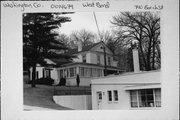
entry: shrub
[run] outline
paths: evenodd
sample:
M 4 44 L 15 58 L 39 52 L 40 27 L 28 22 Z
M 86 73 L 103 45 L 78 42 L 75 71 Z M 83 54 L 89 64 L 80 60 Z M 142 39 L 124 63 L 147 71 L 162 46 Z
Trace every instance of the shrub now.
M 58 86 L 65 86 L 66 84 L 66 78 L 61 78 L 59 83 Z
M 35 80 L 35 84 L 49 85 L 52 85 L 54 83 L 54 79 L 50 78 L 42 78 Z M 29 81 L 29 84 L 33 83 L 32 82 L 32 81 L 33 80 Z

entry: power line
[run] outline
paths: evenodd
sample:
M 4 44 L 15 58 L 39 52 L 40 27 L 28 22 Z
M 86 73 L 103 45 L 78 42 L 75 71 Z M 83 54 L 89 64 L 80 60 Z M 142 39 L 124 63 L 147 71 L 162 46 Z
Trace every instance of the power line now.
M 94 11 L 93 13 L 94 17 L 98 31 L 98 32 L 100 39 L 101 40 L 99 27 L 97 21 L 96 16 Z

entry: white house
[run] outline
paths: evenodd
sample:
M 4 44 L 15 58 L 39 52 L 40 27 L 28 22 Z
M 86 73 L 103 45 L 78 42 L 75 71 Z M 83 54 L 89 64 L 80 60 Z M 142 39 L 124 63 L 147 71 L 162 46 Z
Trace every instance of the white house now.
M 157 109 L 162 106 L 161 105 L 161 88 L 160 75 L 160 71 L 151 71 L 141 72 L 139 69 L 139 62 L 138 51 L 135 47 L 135 49 L 133 49 L 134 72 L 132 73 L 127 73 L 119 75 L 118 75 L 109 76 L 101 78 L 91 80 L 92 87 L 91 92 L 92 90 L 92 107 L 94 110 L 99 109 Z
M 57 64 L 56 63 L 48 59 L 46 59 L 44 60 L 48 63 L 46 64 L 50 64 L 47 66 L 42 66 L 38 64 L 37 63 L 36 70 L 36 79 L 43 78 L 48 78 L 46 77 L 54 79 L 56 83 L 57 82 L 59 81 L 58 78 L 57 71 L 55 67 L 52 66 Z M 30 68 L 30 78 L 28 79 L 32 80 L 32 68 Z
M 105 74 L 105 65 L 106 67 L 107 75 L 117 73 L 122 71 L 117 66 L 117 61 L 114 60 L 114 56 L 111 50 L 102 42 L 95 43 L 94 45 L 84 46 L 83 47 L 79 41 L 78 46 L 78 48 L 76 49 L 71 49 L 66 53 L 72 55 L 76 55 L 77 57 L 73 59 L 73 63 L 64 64 L 57 68 L 58 73 L 58 77 L 59 79 L 64 78 L 66 78 L 66 84 L 69 85 L 74 86 L 72 85 L 77 85 L 76 80 L 77 75 L 79 75 L 80 79 L 80 84 L 81 86 L 85 86 L 90 85 L 91 81 L 91 79 L 104 76 Z
M 153 109 L 151 108 L 156 109 L 160 107 L 161 107 L 161 91 L 160 76 L 160 72 L 158 71 L 151 71 L 151 72 L 131 73 L 127 73 L 122 75 L 114 76 L 110 76 L 102 78 L 92 80 L 92 107 L 94 110 L 99 109 Z
M 101 77 L 105 75 L 105 70 L 106 68 L 106 73 L 107 75 L 121 72 L 120 68 L 117 67 L 117 62 L 118 61 L 114 60 L 114 56 L 112 52 L 103 42 L 99 42 L 92 45 L 84 46 L 82 46 L 81 42 L 78 42 L 78 48 L 74 49 L 70 49 L 65 53 L 67 54 L 76 56 L 76 58 L 73 58 L 73 62 L 61 65 L 62 66 L 56 67 L 50 66 L 46 67 L 38 65 L 37 64 L 36 71 L 36 79 L 43 77 L 48 77 L 53 78 L 56 82 L 56 83 L 60 82 L 61 78 L 66 78 L 66 85 L 73 86 L 77 85 L 76 79 L 77 75 L 79 75 L 80 81 L 80 85 L 83 86 L 89 86 L 92 78 L 96 78 Z M 50 64 L 55 65 L 56 63 L 50 60 L 46 59 L 46 61 Z M 32 78 L 32 69 L 30 69 L 30 81 Z

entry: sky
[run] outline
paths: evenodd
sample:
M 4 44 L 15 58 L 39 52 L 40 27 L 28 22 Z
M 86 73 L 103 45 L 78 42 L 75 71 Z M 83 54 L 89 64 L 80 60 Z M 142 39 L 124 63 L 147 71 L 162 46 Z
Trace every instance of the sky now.
M 69 35 L 74 31 L 79 31 L 83 29 L 85 29 L 87 30 L 98 34 L 98 30 L 97 27 L 93 13 L 94 12 L 76 12 L 72 14 L 63 15 L 69 17 L 73 20 L 70 22 L 63 23 L 60 29 L 60 33 L 67 34 L 65 35 Z M 108 30 L 110 31 L 113 25 L 110 22 L 111 19 L 112 21 L 112 16 L 116 15 L 119 13 L 117 12 L 95 12 L 96 17 L 100 32 Z

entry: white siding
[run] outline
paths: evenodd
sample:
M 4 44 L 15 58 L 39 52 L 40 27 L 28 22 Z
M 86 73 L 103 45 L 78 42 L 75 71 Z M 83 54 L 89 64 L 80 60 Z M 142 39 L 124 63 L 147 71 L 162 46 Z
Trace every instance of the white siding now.
M 100 109 L 129 109 L 130 107 L 130 100 L 129 93 L 128 91 L 124 91 L 124 89 L 125 85 L 92 85 L 92 106 L 93 110 L 94 110 L 98 109 L 97 98 L 97 92 L 101 91 L 102 93 L 102 104 Z M 110 91 L 108 90 L 112 91 L 112 97 L 114 97 L 113 94 L 113 90 L 117 90 L 118 92 L 118 101 L 114 101 L 113 98 L 112 101 L 108 101 L 108 96 L 107 91 Z
M 97 92 L 102 91 L 102 102 L 101 109 L 130 109 L 130 95 L 128 91 L 126 91 L 126 88 L 130 86 L 139 85 L 146 85 L 148 88 L 148 85 L 156 84 L 160 84 L 160 72 L 156 71 L 157 72 L 149 72 L 132 74 L 122 75 L 105 77 L 103 78 L 94 79 L 91 81 L 92 85 L 92 105 L 93 109 L 98 109 L 97 96 Z M 109 102 L 107 96 L 108 98 L 107 91 L 109 91 L 109 90 L 113 91 L 114 90 L 118 90 L 118 102 L 115 101 Z
M 97 64 L 97 55 L 96 54 L 91 52 L 90 55 L 91 56 L 90 60 L 92 64 Z
M 57 81 L 58 80 L 58 76 L 57 71 L 55 68 L 51 68 L 54 70 L 51 70 L 51 78 Z M 42 78 L 43 76 L 43 71 L 44 67 L 36 67 L 36 71 L 38 72 L 38 78 Z M 32 68 L 30 68 L 30 80 L 32 80 Z
M 86 63 L 92 63 L 91 60 L 92 56 L 91 58 L 91 53 L 90 52 L 86 54 Z

